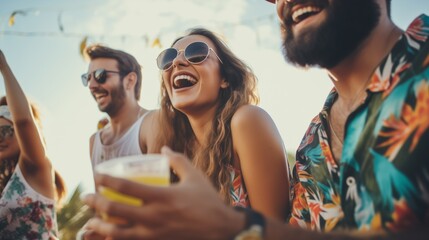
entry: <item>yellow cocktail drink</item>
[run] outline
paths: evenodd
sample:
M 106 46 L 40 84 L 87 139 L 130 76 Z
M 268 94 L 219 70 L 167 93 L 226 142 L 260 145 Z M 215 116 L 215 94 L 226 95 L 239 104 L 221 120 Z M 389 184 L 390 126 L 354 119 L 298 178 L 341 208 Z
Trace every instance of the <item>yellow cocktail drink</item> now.
M 140 206 L 143 202 L 141 200 L 124 194 L 119 193 L 111 189 L 104 187 L 100 187 L 100 193 L 106 197 L 107 198 L 114 201 L 119 202 L 130 205 L 136 206 Z M 166 177 L 144 176 L 140 176 L 142 177 L 131 177 L 126 179 L 133 181 L 150 185 L 164 186 L 168 186 L 170 182 L 168 178 Z
M 158 154 L 150 154 L 144 155 L 129 156 L 110 160 L 101 164 L 96 167 L 97 172 L 127 179 L 132 181 L 150 185 L 163 186 L 168 186 L 170 183 L 170 172 L 167 159 Z M 142 200 L 134 197 L 123 194 L 103 186 L 99 186 L 98 191 L 105 197 L 113 201 L 134 206 L 139 206 L 143 204 Z M 109 221 L 119 224 L 125 224 L 128 222 L 124 219 L 109 216 L 105 213 L 99 213 L 103 218 Z

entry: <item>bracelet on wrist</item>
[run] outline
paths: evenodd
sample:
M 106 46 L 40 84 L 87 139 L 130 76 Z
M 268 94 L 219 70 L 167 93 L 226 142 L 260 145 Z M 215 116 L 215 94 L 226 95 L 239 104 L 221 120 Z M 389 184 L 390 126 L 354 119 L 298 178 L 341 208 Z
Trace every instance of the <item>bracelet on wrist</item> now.
M 249 208 L 238 207 L 234 207 L 235 210 L 246 213 L 245 214 L 245 226 L 243 230 L 235 236 L 234 240 L 260 240 L 264 239 L 265 233 L 265 225 L 266 225 L 264 216 L 261 214 Z

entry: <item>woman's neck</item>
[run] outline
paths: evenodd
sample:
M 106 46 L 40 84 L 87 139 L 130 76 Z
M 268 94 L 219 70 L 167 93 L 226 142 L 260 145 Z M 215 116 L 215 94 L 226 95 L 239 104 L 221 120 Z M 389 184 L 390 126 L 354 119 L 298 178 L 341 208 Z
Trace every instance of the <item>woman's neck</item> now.
M 209 109 L 206 109 L 203 111 L 189 113 L 185 113 L 188 119 L 192 129 L 196 137 L 197 141 L 200 146 L 205 146 L 207 143 L 207 138 L 211 131 L 212 131 L 213 123 L 216 114 L 217 106 L 214 106 Z

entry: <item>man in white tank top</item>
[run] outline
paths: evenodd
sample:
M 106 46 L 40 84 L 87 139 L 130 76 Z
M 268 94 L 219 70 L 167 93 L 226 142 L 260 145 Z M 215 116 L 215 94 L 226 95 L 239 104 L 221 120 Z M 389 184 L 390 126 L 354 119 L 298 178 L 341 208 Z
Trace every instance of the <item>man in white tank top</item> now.
M 92 167 L 104 161 L 121 156 L 134 155 L 143 153 L 146 150 L 140 144 L 139 131 L 144 116 L 148 111 L 140 106 L 138 102 L 140 97 L 142 77 L 141 68 L 136 59 L 131 55 L 122 51 L 99 45 L 92 45 L 85 50 L 90 59 L 88 72 L 82 75 L 82 80 L 84 85 L 89 87 L 91 93 L 98 105 L 99 110 L 108 114 L 109 118 L 109 124 L 92 135 L 90 139 L 90 152 Z
M 122 51 L 99 45 L 92 45 L 85 50 L 90 59 L 88 72 L 82 75 L 82 82 L 84 86 L 88 86 L 91 94 L 97 103 L 99 110 L 108 114 L 109 118 L 108 124 L 92 135 L 90 139 L 90 153 L 93 172 L 96 165 L 102 162 L 116 157 L 140 154 L 148 152 L 143 134 L 144 131 L 142 126 L 143 120 L 149 111 L 141 107 L 138 102 L 140 97 L 142 78 L 141 67 L 135 58 L 131 55 Z M 93 239 L 89 230 L 81 230 L 78 234 L 80 239 Z

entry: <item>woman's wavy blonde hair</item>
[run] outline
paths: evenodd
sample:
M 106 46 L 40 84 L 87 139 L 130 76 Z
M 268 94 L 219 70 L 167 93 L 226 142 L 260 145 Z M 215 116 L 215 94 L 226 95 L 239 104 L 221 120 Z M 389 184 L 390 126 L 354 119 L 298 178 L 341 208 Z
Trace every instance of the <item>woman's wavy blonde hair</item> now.
M 202 170 L 209 178 L 221 195 L 226 203 L 231 203 L 230 189 L 232 184 L 231 176 L 228 170 L 228 166 L 233 164 L 234 154 L 233 149 L 231 129 L 231 119 L 239 107 L 249 104 L 259 104 L 259 98 L 256 91 L 257 78 L 250 67 L 237 57 L 231 51 L 221 39 L 214 33 L 209 30 L 202 28 L 195 28 L 188 30 L 187 34 L 176 39 L 172 45 L 173 45 L 182 38 L 193 35 L 201 35 L 211 40 L 215 47 L 215 51 L 223 63 L 220 66 L 221 75 L 229 85 L 226 89 L 221 88 L 219 95 L 219 103 L 213 121 L 213 125 L 207 140 L 208 145 L 202 146 L 198 144 L 188 119 L 186 115 L 174 108 L 167 93 L 166 87 L 162 80 L 161 87 L 161 104 L 160 125 L 163 129 L 160 132 L 157 149 L 159 150 L 161 146 L 166 145 L 170 147 L 174 150 L 183 153 L 189 157 L 195 166 Z

